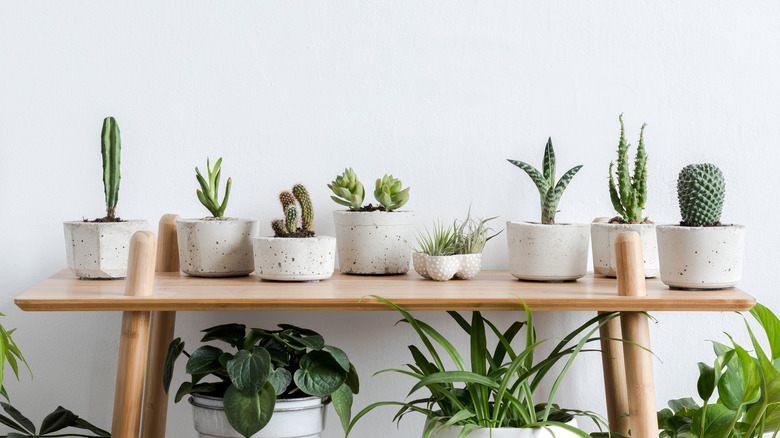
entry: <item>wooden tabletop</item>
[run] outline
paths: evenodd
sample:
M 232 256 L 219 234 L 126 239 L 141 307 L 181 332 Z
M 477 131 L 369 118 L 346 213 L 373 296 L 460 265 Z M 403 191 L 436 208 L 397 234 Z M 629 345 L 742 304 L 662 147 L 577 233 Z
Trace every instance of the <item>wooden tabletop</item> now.
M 239 310 L 389 310 L 387 306 L 368 295 L 380 295 L 410 310 L 522 310 L 521 297 L 532 310 L 596 311 L 601 310 L 689 311 L 742 311 L 750 309 L 755 303 L 755 298 L 738 289 L 715 291 L 687 291 L 671 290 L 656 279 L 647 280 L 647 297 L 620 297 L 617 293 L 615 280 L 590 275 L 575 282 L 547 283 L 518 281 L 505 271 L 483 271 L 475 279 L 438 282 L 423 279 L 414 273 L 394 276 L 360 276 L 335 274 L 332 278 L 318 282 L 264 282 L 253 276 L 225 279 L 196 278 L 176 273 L 156 273 L 154 293 L 151 297 L 130 297 L 124 295 L 124 280 L 79 280 L 68 270 L 63 270 L 16 297 L 15 302 L 21 309 L 28 311 L 114 311 L 137 310 L 179 311 Z

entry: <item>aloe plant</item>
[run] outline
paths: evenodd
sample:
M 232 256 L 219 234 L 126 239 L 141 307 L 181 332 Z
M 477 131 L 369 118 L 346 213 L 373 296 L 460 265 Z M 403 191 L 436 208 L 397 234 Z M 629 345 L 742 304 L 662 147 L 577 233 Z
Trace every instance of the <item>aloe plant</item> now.
M 643 214 L 647 197 L 647 156 L 644 144 L 643 135 L 646 124 L 642 124 L 634 165 L 634 175 L 629 175 L 629 160 L 628 151 L 631 145 L 626 142 L 622 114 L 619 117 L 621 128 L 620 139 L 618 147 L 617 172 L 617 183 L 613 174 L 614 161 L 610 163 L 609 172 L 609 191 L 612 204 L 616 211 L 621 217 L 621 223 L 640 223 L 649 221 Z
M 582 165 L 575 166 L 569 170 L 555 183 L 556 163 L 556 159 L 552 142 L 550 136 L 546 145 L 544 153 L 542 172 L 541 172 L 531 165 L 521 161 L 509 159 L 506 160 L 525 171 L 536 185 L 540 195 L 541 201 L 541 223 L 546 224 L 554 224 L 558 206 L 561 196 L 573 177 L 582 167 Z
M 222 158 L 219 158 L 212 169 L 207 157 L 207 171 L 208 181 L 203 177 L 197 167 L 195 168 L 196 174 L 196 178 L 200 186 L 196 193 L 199 200 L 215 218 L 223 217 L 228 201 L 232 183 L 232 179 L 228 178 L 223 199 L 220 204 L 218 194 L 221 171 L 221 166 Z
M 121 139 L 119 127 L 114 117 L 106 117 L 104 120 L 101 135 L 101 149 L 103 173 L 103 181 L 106 206 L 107 220 L 116 220 L 116 208 L 118 201 L 118 196 L 121 177 L 120 171 L 121 145 Z

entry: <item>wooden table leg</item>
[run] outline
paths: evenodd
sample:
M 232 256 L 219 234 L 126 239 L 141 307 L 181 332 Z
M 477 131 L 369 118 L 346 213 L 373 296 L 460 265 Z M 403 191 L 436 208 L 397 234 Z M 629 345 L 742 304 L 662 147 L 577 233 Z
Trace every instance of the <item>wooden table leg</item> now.
M 149 324 L 149 312 L 137 311 L 123 311 L 112 426 L 112 438 L 138 438 L 143 392 L 144 376 L 146 361 Z M 125 295 L 136 296 L 150 296 L 153 290 L 157 240 L 153 233 L 146 231 L 138 231 L 132 237 L 130 243 L 127 276 L 125 284 Z
M 142 413 L 141 438 L 164 438 L 166 425 L 168 404 L 168 394 L 163 390 L 162 375 L 168 347 L 173 338 L 174 334 L 176 313 L 172 311 L 168 312 L 154 311 L 151 315 L 151 331 L 146 369 L 146 378 Z M 156 268 L 156 272 L 179 272 L 178 244 L 175 220 L 181 218 L 177 215 L 166 214 L 160 219 L 158 231 L 158 246 Z
M 625 365 L 622 342 L 607 339 L 622 339 L 621 321 L 615 317 L 600 328 L 600 336 L 605 339 L 601 339 L 602 360 L 607 408 L 607 415 L 610 431 L 628 436 L 629 428 L 629 419 L 627 415 L 629 411 L 628 396 L 626 382 Z M 603 315 L 608 312 L 598 312 Z
M 649 351 L 650 344 L 648 321 L 646 314 L 634 313 L 621 316 L 621 328 L 624 339 L 635 344 L 623 343 L 632 437 L 658 437 L 658 430 L 652 364 L 652 355 Z M 646 290 L 641 239 L 637 232 L 623 232 L 616 237 L 615 248 L 617 271 L 618 292 L 622 296 L 646 296 Z

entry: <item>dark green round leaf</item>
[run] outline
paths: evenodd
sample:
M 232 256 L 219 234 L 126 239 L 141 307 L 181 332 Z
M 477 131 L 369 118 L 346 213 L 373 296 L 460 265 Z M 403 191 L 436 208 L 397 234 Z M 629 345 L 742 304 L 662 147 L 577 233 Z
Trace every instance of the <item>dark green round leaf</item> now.
M 74 424 L 78 416 L 61 406 L 60 405 L 57 409 L 45 417 L 41 425 L 40 435 L 43 435 L 61 430 Z
M 280 395 L 286 391 L 292 381 L 292 376 L 290 372 L 286 369 L 282 367 L 277 367 L 271 371 L 268 377 L 268 381 L 274 386 L 276 395 Z
M 347 371 L 349 371 L 350 363 L 348 357 L 344 351 L 336 347 L 328 345 L 325 345 L 325 347 L 339 364 Z
M 351 420 L 351 409 L 353 401 L 353 395 L 350 388 L 344 383 L 339 389 L 332 394 L 333 405 L 341 421 L 342 427 L 345 432 L 349 429 L 349 425 Z
M 239 347 L 242 346 L 245 335 L 246 326 L 242 324 L 237 324 L 234 323 L 230 324 L 226 324 L 213 327 L 203 330 L 205 334 L 201 340 L 201 342 L 205 342 L 213 340 L 219 340 L 227 343 L 233 346 Z
M 30 433 L 35 434 L 36 429 L 33 423 L 19 411 L 15 408 L 9 404 L 4 402 L 0 402 L 0 404 L 6 413 L 10 416 Z
M 310 395 L 319 396 L 328 396 L 337 390 L 345 381 L 347 373 L 332 356 L 331 354 L 323 351 L 312 351 L 301 358 L 299 365 L 301 367 L 294 373 L 294 380 L 296 384 L 301 390 Z
M 736 415 L 741 415 L 723 405 L 717 404 L 712 404 L 707 406 L 705 422 L 702 426 L 702 421 L 703 409 L 698 410 L 692 419 L 690 427 L 695 436 L 700 436 L 704 438 L 718 438 L 727 435 L 732 421 Z
M 215 347 L 206 345 L 208 346 L 203 346 L 194 351 L 187 363 L 185 369 L 188 374 L 209 374 L 223 368 L 219 361 L 219 357 L 223 354 L 223 351 Z
M 227 370 L 234 386 L 240 390 L 247 394 L 254 394 L 258 392 L 266 382 L 271 369 L 271 358 L 269 353 L 263 347 L 259 347 L 252 350 L 242 350 L 237 353 L 232 360 L 227 362 Z
M 225 393 L 224 400 L 225 413 L 231 426 L 241 435 L 247 438 L 261 430 L 270 420 L 273 413 L 276 398 L 273 386 L 268 381 L 259 392 L 251 395 L 248 395 L 234 386 L 230 386 Z
M 354 366 L 350 362 L 349 367 L 349 371 L 346 378 L 345 383 L 351 390 L 355 394 L 359 394 L 359 377 Z
M 704 400 L 709 400 L 713 393 L 716 385 L 716 376 L 715 369 L 700 361 L 698 364 L 700 375 L 697 383 L 698 395 Z
M 166 394 L 169 390 L 173 375 L 175 362 L 182 352 L 184 348 L 184 342 L 181 341 L 181 338 L 177 338 L 173 340 L 169 346 L 164 364 L 162 379 Z

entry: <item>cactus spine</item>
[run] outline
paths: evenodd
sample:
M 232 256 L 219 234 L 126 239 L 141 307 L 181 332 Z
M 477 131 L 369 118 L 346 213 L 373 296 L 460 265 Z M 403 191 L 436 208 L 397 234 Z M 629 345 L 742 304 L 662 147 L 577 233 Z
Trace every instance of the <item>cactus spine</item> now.
M 114 219 L 116 211 L 121 176 L 120 171 L 121 140 L 119 127 L 114 117 L 106 117 L 103 122 L 101 137 L 101 148 L 103 172 L 103 180 L 106 206 L 107 218 Z
M 681 225 L 690 226 L 712 226 L 719 225 L 725 196 L 725 180 L 722 172 L 716 165 L 706 163 L 688 165 L 682 169 L 678 177 L 677 186 L 678 200 L 682 218 Z
M 617 184 L 613 175 L 614 162 L 610 162 L 609 173 L 609 189 L 611 201 L 615 209 L 620 216 L 623 223 L 636 223 L 647 222 L 647 217 L 643 218 L 643 212 L 647 197 L 647 156 L 644 145 L 643 134 L 646 124 L 642 124 L 635 160 L 633 177 L 629 172 L 629 162 L 628 151 L 631 145 L 626 142 L 622 114 L 619 117 L 621 128 L 620 139 L 618 147 L 617 172 Z
M 285 216 L 284 220 L 276 220 L 272 221 L 271 226 L 276 237 L 309 237 L 314 236 L 313 228 L 313 210 L 311 200 L 307 190 L 302 184 L 296 184 L 293 188 L 292 193 L 289 191 L 284 191 L 279 194 L 279 198 Z M 300 207 L 301 212 L 299 216 L 296 200 Z M 301 221 L 301 228 L 298 227 L 298 219 L 300 217 Z
M 556 160 L 553 145 L 549 137 L 544 152 L 543 163 L 543 170 L 540 172 L 530 164 L 516 160 L 506 159 L 511 163 L 525 171 L 529 175 L 536 185 L 540 195 L 542 216 L 541 223 L 546 224 L 555 224 L 555 216 L 560 199 L 564 191 L 573 177 L 581 169 L 582 165 L 575 166 L 568 171 L 555 183 Z

